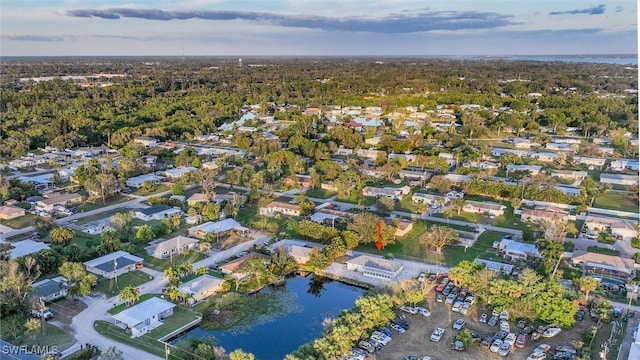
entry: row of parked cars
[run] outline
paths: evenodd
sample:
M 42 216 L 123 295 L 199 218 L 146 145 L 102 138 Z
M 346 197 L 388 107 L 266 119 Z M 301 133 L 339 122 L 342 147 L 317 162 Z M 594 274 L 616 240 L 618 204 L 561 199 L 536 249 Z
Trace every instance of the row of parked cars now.
M 409 324 L 405 321 L 399 318 L 397 318 L 390 323 L 388 327 L 380 327 L 372 333 L 369 339 L 361 341 L 358 343 L 357 347 L 353 348 L 349 354 L 341 358 L 341 360 L 363 360 L 373 353 L 382 351 L 384 347 L 390 343 L 394 334 L 394 333 L 391 329 L 400 334 L 404 334 L 409 328 Z M 401 310 L 413 314 L 421 314 L 424 316 L 429 316 L 430 312 L 426 309 L 419 307 L 402 307 Z M 419 359 L 428 360 L 432 359 L 428 357 L 422 357 Z

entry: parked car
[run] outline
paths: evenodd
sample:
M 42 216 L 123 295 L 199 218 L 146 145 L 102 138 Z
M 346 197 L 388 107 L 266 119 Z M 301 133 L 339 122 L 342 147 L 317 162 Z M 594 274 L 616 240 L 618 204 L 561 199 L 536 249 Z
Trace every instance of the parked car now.
M 418 309 L 417 311 L 416 308 L 407 306 L 401 306 L 399 309 L 404 312 L 414 315 L 418 313 Z
M 389 329 L 386 327 L 380 327 L 378 330 L 389 337 L 391 337 L 393 336 L 393 332 Z
M 540 333 L 538 332 L 533 332 L 531 335 L 531 339 L 534 341 L 538 341 L 540 337 Z
M 574 360 L 576 356 L 574 354 L 566 352 L 561 352 L 554 354 L 553 359 L 556 360 Z
M 428 281 L 432 283 L 436 281 L 436 277 L 437 278 L 435 274 L 431 274 L 430 276 L 429 274 Z
M 517 327 L 521 329 L 525 328 L 527 323 L 526 324 L 526 320 L 519 320 L 517 324 Z
M 395 330 L 399 333 L 403 334 L 407 331 L 403 327 L 396 323 L 392 323 L 391 325 L 390 323 L 390 327 Z
M 446 296 L 450 295 L 451 291 L 453 288 L 453 286 L 449 286 L 449 284 L 447 284 L 444 289 L 443 288 L 442 294 Z
M 445 298 L 444 294 L 438 293 L 436 297 L 436 301 L 441 303 L 444 302 Z
M 563 345 L 559 345 L 561 346 L 556 346 L 555 351 L 558 352 L 568 352 L 573 354 L 577 354 L 577 352 L 575 348 L 571 346 Z
M 453 329 L 458 330 L 462 330 L 465 324 L 465 320 L 463 319 L 457 319 L 453 325 Z
M 480 332 L 476 331 L 470 331 L 470 333 L 473 339 L 482 339 L 482 334 Z
M 504 320 L 500 320 L 500 330 L 508 332 L 510 332 L 510 326 L 508 322 L 509 321 Z
M 519 334 L 514 345 L 519 348 L 524 348 L 526 345 L 526 335 L 524 334 Z
M 516 339 L 516 334 L 514 333 L 509 333 L 504 340 L 504 343 L 508 343 L 510 347 L 511 346 L 515 343 Z
M 509 333 L 505 331 L 499 330 L 501 331 L 495 332 L 497 333 L 493 336 L 496 338 L 504 341 L 508 335 Z
M 460 308 L 460 313 L 464 315 L 466 315 L 470 310 L 472 305 L 470 303 L 466 302 L 464 302 L 461 309 Z
M 497 316 L 492 316 L 489 320 L 487 324 L 490 326 L 496 326 L 499 320 Z
M 536 331 L 536 329 L 532 326 L 528 326 L 520 330 L 520 334 L 530 335 Z
M 478 320 L 481 323 L 487 323 L 487 315 L 488 314 L 484 313 L 482 314 L 481 314 Z
M 437 327 L 436 327 L 430 337 L 431 341 L 439 342 L 443 335 L 445 330 L 443 328 Z
M 403 320 L 397 318 L 393 320 L 392 323 L 395 323 L 399 325 L 405 329 L 406 330 L 410 329 L 409 328 L 409 323 Z
M 485 337 L 481 342 L 481 346 L 488 348 L 489 348 L 495 339 L 492 337 Z
M 375 332 L 371 335 L 371 339 L 375 340 L 381 343 L 386 346 L 391 340 L 391 337 L 388 336 L 378 331 L 373 331 Z
M 459 301 L 453 304 L 451 311 L 454 312 L 460 312 L 461 309 L 463 305 L 463 303 Z
M 503 357 L 508 355 L 511 349 L 511 345 L 505 342 L 503 342 L 503 344 L 499 347 L 498 351 L 498 355 L 503 356 Z
M 450 304 L 451 305 L 454 303 L 456 296 L 455 294 L 450 293 L 447 297 L 445 301 L 446 304 Z M 443 293 L 444 295 L 444 292 Z
M 495 339 L 491 345 L 490 347 L 490 351 L 496 353 L 497 353 L 500 347 L 502 346 L 503 342 L 503 341 L 499 339 Z
M 527 357 L 527 360 L 545 360 L 547 357 L 548 356 L 544 353 L 535 353 L 535 352 L 533 353 Z
M 557 335 L 561 332 L 561 329 L 559 328 L 548 328 L 548 329 L 544 331 L 541 335 L 542 337 L 549 338 L 553 337 Z
M 468 295 L 465 299 L 464 301 L 471 304 L 474 304 L 476 300 L 475 296 L 472 295 Z
M 370 343 L 366 341 L 360 341 L 358 345 L 361 348 L 369 352 L 369 353 L 373 353 L 375 351 L 375 347 Z
M 420 315 L 427 317 L 431 315 L 430 311 L 428 309 L 421 307 L 415 307 L 415 308 Z
M 543 344 L 538 345 L 534 350 L 533 352 L 536 353 L 547 353 L 551 350 L 551 346 L 543 343 Z
M 499 316 L 500 320 L 509 320 L 509 314 L 507 310 L 505 310 L 501 312 Z
M 420 273 L 418 277 L 418 281 L 422 283 L 425 282 L 426 278 L 426 274 L 423 272 L 421 273 Z
M 372 338 L 366 341 L 368 342 L 374 347 L 375 351 L 380 351 L 384 349 L 384 344 L 377 340 Z

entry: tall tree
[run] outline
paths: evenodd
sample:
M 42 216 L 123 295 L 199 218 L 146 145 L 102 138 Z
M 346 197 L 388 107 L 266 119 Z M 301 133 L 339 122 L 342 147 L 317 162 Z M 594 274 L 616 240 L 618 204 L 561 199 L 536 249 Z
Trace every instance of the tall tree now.
M 64 262 L 59 269 L 60 274 L 67 279 L 69 285 L 68 292 L 74 300 L 76 296 L 85 296 L 89 294 L 91 290 L 91 288 L 97 284 L 97 277 L 93 274 L 87 273 L 82 263 Z
M 420 237 L 419 241 L 428 249 L 435 249 L 436 254 L 441 254 L 444 246 L 451 245 L 458 243 L 459 241 L 458 235 L 456 231 L 446 227 L 442 226 L 432 226 L 429 231 L 426 232 Z
M 121 300 L 125 302 L 127 307 L 131 305 L 137 301 L 140 297 L 140 291 L 136 286 L 132 285 L 128 285 L 120 291 L 119 297 L 120 299 Z
M 68 246 L 71 241 L 75 235 L 75 233 L 72 228 L 66 227 L 56 227 L 49 232 L 49 236 L 53 242 L 59 245 L 64 246 Z

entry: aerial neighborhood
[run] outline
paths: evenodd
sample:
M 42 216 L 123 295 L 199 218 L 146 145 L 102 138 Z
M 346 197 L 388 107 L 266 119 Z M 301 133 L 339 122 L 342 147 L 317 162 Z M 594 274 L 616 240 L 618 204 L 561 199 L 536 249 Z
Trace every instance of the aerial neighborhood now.
M 113 346 L 127 358 L 216 359 L 243 352 L 236 345 L 216 344 L 187 334 L 196 329 L 224 331 L 250 320 L 247 302 L 297 278 L 312 282 L 336 281 L 367 291 L 346 307 L 331 313 L 331 325 L 288 350 L 286 359 L 409 359 L 441 359 L 452 349 L 463 359 L 509 356 L 518 359 L 590 359 L 602 350 L 618 353 L 624 334 L 632 330 L 639 289 L 636 275 L 640 260 L 638 197 L 639 166 L 636 68 L 617 67 L 606 70 L 581 65 L 574 69 L 557 65 L 557 73 L 579 72 L 574 83 L 536 66 L 511 65 L 492 79 L 490 65 L 473 64 L 464 77 L 435 62 L 442 81 L 413 74 L 404 84 L 393 67 L 375 64 L 388 78 L 384 90 L 369 82 L 345 79 L 340 70 L 329 71 L 324 79 L 292 80 L 292 89 L 258 90 L 281 64 L 240 69 L 257 78 L 251 80 L 239 73 L 219 74 L 218 65 L 190 62 L 189 84 L 150 77 L 154 85 L 134 81 L 154 65 L 137 65 L 132 77 L 45 81 L 19 81 L 5 88 L 8 118 L 0 149 L 0 282 L 3 342 L 29 346 L 25 354 L 53 358 L 89 359 Z M 34 94 L 45 87 L 55 93 L 95 98 L 83 126 L 61 112 L 45 116 Z M 35 119 L 28 133 L 15 134 L 19 118 L 57 116 L 65 132 L 49 136 Z M 640 340 L 634 339 L 627 358 L 640 359 Z M 372 63 L 352 63 L 354 73 L 367 74 Z M 317 74 L 319 65 L 310 62 L 290 65 Z M 341 94 L 346 83 L 367 88 L 347 96 Z M 617 81 L 604 77 L 612 73 L 632 78 Z M 60 105 L 73 101 L 62 96 L 52 101 Z M 412 70 L 411 64 L 399 61 L 397 66 Z M 167 62 L 176 73 L 180 64 Z

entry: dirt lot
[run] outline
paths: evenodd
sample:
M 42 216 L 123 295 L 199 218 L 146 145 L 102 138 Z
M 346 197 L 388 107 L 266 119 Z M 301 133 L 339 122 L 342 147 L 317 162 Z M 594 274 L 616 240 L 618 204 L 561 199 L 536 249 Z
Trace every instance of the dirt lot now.
M 485 360 L 502 358 L 496 353 L 492 353 L 487 349 L 479 346 L 475 346 L 464 352 L 457 352 L 451 349 L 456 332 L 451 325 L 459 318 L 464 318 L 466 322 L 466 327 L 472 330 L 479 331 L 484 337 L 493 335 L 499 330 L 498 326 L 493 327 L 477 322 L 478 312 L 486 312 L 482 309 L 478 310 L 477 305 L 465 316 L 450 311 L 452 306 L 435 302 L 435 295 L 432 290 L 424 306 L 431 311 L 431 317 L 424 317 L 420 315 L 406 315 L 406 320 L 410 325 L 410 329 L 404 334 L 395 333 L 392 342 L 386 346 L 382 353 L 377 355 L 377 360 L 399 360 L 408 355 L 430 356 L 435 360 L 451 359 L 470 360 Z M 553 338 L 547 339 L 543 338 L 535 342 L 528 339 L 527 345 L 524 349 L 514 348 L 508 356 L 509 359 L 525 360 L 539 343 L 546 343 L 554 347 L 558 345 L 571 345 L 574 340 L 579 340 L 587 328 L 596 324 L 586 317 L 583 321 L 578 321 L 572 329 L 565 331 Z M 444 328 L 445 332 L 440 342 L 432 342 L 429 337 L 437 325 Z M 511 331 L 519 330 L 511 320 Z
M 51 324 L 68 332 L 72 334 L 73 330 L 71 326 L 72 320 L 73 317 L 83 310 L 87 308 L 87 305 L 80 301 L 79 300 L 73 301 L 69 299 L 64 299 L 48 304 L 50 309 L 54 315 L 54 318 L 48 321 Z

